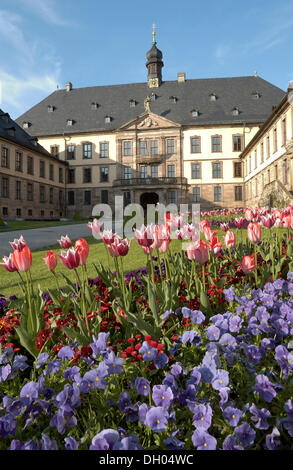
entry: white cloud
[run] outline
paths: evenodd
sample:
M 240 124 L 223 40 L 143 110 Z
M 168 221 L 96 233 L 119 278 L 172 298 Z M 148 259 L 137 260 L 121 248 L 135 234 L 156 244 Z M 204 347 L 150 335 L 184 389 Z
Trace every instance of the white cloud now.
M 18 77 L 13 74 L 6 73 L 5 71 L 0 69 L 0 87 L 1 91 L 0 94 L 1 100 L 0 105 L 3 110 L 9 112 L 14 119 L 24 112 L 34 104 L 44 98 L 55 90 L 58 82 L 58 71 L 54 74 L 50 75 L 45 73 L 35 74 L 29 74 L 27 77 L 23 78 Z
M 15 118 L 50 93 L 56 89 L 56 84 L 59 83 L 61 71 L 61 63 L 52 45 L 43 40 L 41 42 L 33 30 L 26 29 L 27 25 L 23 17 L 10 11 L 0 10 L 0 40 L 2 40 L 2 48 L 3 52 L 0 64 L 0 86 L 1 90 L 0 95 L 1 100 L 0 105 L 3 110 L 10 113 L 13 118 Z
M 23 5 L 25 7 L 29 8 L 32 12 L 38 16 L 46 22 L 57 26 L 61 26 L 72 25 L 72 23 L 67 17 L 63 17 L 58 13 L 57 8 L 56 2 L 53 0 L 19 0 Z

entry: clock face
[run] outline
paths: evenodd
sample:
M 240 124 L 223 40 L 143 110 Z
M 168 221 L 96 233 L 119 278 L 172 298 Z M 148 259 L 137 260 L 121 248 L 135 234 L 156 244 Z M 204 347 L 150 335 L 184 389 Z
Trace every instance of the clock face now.
M 159 85 L 158 78 L 150 78 L 148 84 L 150 88 L 154 87 L 158 87 Z

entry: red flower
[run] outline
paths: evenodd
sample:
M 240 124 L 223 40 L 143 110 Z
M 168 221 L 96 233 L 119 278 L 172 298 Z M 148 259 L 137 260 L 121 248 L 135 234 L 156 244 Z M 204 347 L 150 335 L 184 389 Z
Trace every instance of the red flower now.
M 28 246 L 26 244 L 22 249 L 21 251 L 17 250 L 16 249 L 13 253 L 13 261 L 14 265 L 18 271 L 25 272 L 29 270 L 32 264 L 32 255 L 30 250 Z
M 56 268 L 58 260 L 57 261 L 57 256 L 54 251 L 49 251 L 46 254 L 46 258 L 45 256 L 44 260 L 48 268 L 52 271 Z

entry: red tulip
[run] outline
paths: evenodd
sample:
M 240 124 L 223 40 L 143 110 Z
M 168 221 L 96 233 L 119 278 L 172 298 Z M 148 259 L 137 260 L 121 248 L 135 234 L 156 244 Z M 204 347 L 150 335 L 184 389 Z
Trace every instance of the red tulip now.
M 250 222 L 247 228 L 247 232 L 249 240 L 254 243 L 259 242 L 261 239 L 261 226 L 256 222 Z
M 230 249 L 234 248 L 236 245 L 236 237 L 233 231 L 227 231 L 224 238 L 224 242 L 227 248 Z
M 49 251 L 46 254 L 46 258 L 45 256 L 44 260 L 48 268 L 52 271 L 56 268 L 57 264 L 58 261 L 57 256 L 54 251 Z
M 80 263 L 80 256 L 78 250 L 72 247 L 73 248 L 70 248 L 66 251 L 62 251 L 60 255 L 59 256 L 63 264 L 69 269 L 74 269 L 78 267 Z
M 89 254 L 89 246 L 85 239 L 83 238 L 79 238 L 81 239 L 76 240 L 75 244 L 75 248 L 78 252 L 80 259 L 80 265 L 85 265 Z
M 21 251 L 17 250 L 14 250 L 13 255 L 13 261 L 15 266 L 18 271 L 25 272 L 29 270 L 32 264 L 32 255 L 30 250 L 28 246 L 26 244 L 22 249 Z
M 213 233 L 210 240 L 209 246 L 211 251 L 215 254 L 216 254 L 221 251 L 222 247 L 222 244 L 223 243 L 219 242 L 219 238 L 214 234 L 217 232 L 213 232 Z
M 4 256 L 3 259 L 4 263 L 0 263 L 6 270 L 10 272 L 14 272 L 18 270 L 17 269 L 14 264 L 13 260 L 13 256 L 11 252 L 9 256 L 10 257 Z
M 238 262 L 240 265 L 240 267 L 245 274 L 248 274 L 257 268 L 257 267 L 255 264 L 255 256 L 253 253 L 250 257 L 249 255 L 243 257 L 242 263 Z

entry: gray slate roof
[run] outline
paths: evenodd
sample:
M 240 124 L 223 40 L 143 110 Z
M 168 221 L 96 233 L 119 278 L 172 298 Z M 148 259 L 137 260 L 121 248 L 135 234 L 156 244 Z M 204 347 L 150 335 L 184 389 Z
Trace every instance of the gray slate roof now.
M 196 79 L 186 80 L 183 84 L 176 81 L 164 81 L 159 88 L 148 88 L 147 83 L 140 83 L 78 88 L 68 91 L 60 88 L 22 115 L 15 121 L 22 126 L 23 121 L 27 121 L 31 124 L 27 130 L 32 136 L 44 136 L 103 131 L 112 131 L 144 112 L 144 99 L 153 92 L 158 96 L 150 107 L 151 111 L 181 125 L 210 125 L 240 123 L 263 123 L 271 113 L 273 106 L 277 106 L 286 93 L 260 77 L 252 76 L 243 77 Z M 191 112 L 195 108 L 199 110 L 199 116 L 193 119 Z M 239 107 L 240 114 L 236 116 L 231 115 L 234 107 Z M 129 99 L 136 99 L 136 107 L 130 107 Z M 91 109 L 91 102 L 98 102 L 98 109 Z M 110 123 L 105 124 L 105 118 L 108 114 L 112 118 Z M 216 101 L 211 101 L 209 95 L 213 93 L 217 96 Z M 67 119 L 73 119 L 73 126 L 67 126 Z M 54 112 L 48 112 L 48 105 L 54 106 Z M 253 96 L 253 92 L 258 92 L 260 96 L 257 100 Z M 174 103 L 169 98 L 174 95 L 178 100 Z
M 0 137 L 1 137 L 18 145 L 23 146 L 36 152 L 38 152 L 51 157 L 50 153 L 45 150 L 41 145 L 37 143 L 37 140 L 23 130 L 23 128 L 18 125 L 15 121 L 11 119 L 8 113 L 6 113 L 0 109 Z

